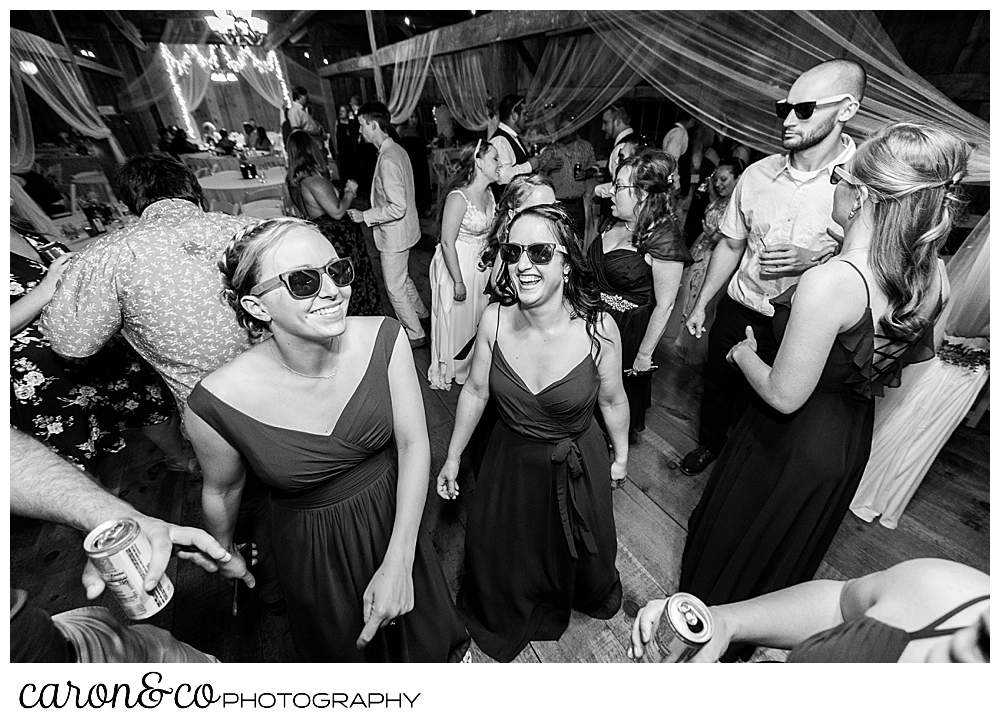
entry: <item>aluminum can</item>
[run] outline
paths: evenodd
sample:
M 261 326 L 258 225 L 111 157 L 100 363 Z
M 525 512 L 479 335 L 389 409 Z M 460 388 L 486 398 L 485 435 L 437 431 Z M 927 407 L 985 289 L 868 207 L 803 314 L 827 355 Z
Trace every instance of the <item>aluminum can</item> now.
M 146 619 L 162 610 L 172 598 L 174 587 L 165 573 L 155 588 L 147 593 L 143 588 L 143 581 L 148 569 L 152 554 L 150 543 L 134 519 L 122 519 L 105 522 L 90 532 L 84 540 L 84 548 L 87 555 L 93 562 L 107 585 L 114 593 L 118 602 L 130 619 L 138 620 Z
M 712 638 L 714 623 L 710 610 L 699 599 L 687 593 L 680 592 L 673 595 L 668 600 L 655 637 L 661 656 L 659 662 L 668 663 L 680 663 L 689 661 Z

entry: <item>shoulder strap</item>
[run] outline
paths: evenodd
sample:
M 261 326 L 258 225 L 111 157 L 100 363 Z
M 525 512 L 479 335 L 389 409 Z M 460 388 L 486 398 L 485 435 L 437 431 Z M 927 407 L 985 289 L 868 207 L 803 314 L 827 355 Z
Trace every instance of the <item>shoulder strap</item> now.
M 841 260 L 845 263 L 852 267 L 861 277 L 865 285 L 866 290 L 867 306 L 870 307 L 870 293 L 868 284 L 866 279 L 857 267 L 851 262 L 846 260 Z
M 468 198 L 461 189 L 456 188 L 449 192 L 448 196 L 457 193 L 462 196 L 462 198 L 466 201 L 467 205 L 471 205 Z
M 953 633 L 962 628 L 937 629 L 938 626 L 962 611 L 971 606 L 986 600 L 990 599 L 990 595 L 984 595 L 965 602 L 945 614 L 918 631 L 909 634 L 911 639 L 919 639 L 933 637 L 939 637 Z
M 401 327 L 401 324 L 397 321 L 384 316 L 377 332 L 375 344 L 375 349 L 382 351 L 387 369 L 392 357 L 395 345 L 395 341 Z

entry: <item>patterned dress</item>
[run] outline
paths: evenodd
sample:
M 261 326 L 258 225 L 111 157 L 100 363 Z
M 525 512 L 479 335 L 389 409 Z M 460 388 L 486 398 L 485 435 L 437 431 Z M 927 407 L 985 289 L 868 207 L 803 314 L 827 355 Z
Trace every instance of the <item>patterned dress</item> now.
M 471 352 L 462 360 L 454 359 L 476 335 L 480 318 L 489 302 L 489 297 L 485 294 L 490 272 L 479 268 L 479 260 L 495 215 L 495 202 L 490 194 L 486 213 L 480 211 L 465 195 L 461 189 L 450 192 L 460 194 L 466 200 L 466 209 L 454 244 L 467 294 L 463 302 L 454 301 L 454 282 L 445 263 L 443 249 L 439 244 L 430 265 L 429 278 L 433 298 L 432 311 L 431 362 L 427 375 L 432 389 L 450 390 L 452 380 L 464 385 L 471 367 Z
M 67 360 L 55 354 L 34 321 L 11 338 L 11 425 L 49 444 L 65 457 L 94 475 L 100 454 L 119 452 L 125 445 L 121 430 L 166 422 L 174 411 L 169 392 L 157 374 L 140 359 L 125 341 L 113 338 L 98 354 L 85 360 Z M 24 296 L 42 280 L 48 270 L 42 263 L 11 252 L 10 275 L 10 297 L 12 303 Z

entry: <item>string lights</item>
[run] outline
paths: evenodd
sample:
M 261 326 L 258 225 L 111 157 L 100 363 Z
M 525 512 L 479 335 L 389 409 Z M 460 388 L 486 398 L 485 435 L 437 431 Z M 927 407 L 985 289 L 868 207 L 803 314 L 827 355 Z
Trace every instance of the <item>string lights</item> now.
M 190 70 L 193 62 L 197 62 L 200 68 L 211 74 L 211 80 L 218 82 L 234 82 L 238 80 L 237 74 L 241 73 L 249 62 L 258 73 L 275 75 L 279 83 L 285 107 L 291 106 L 291 98 L 275 50 L 268 51 L 263 60 L 246 47 L 235 48 L 233 56 L 228 48 L 221 46 L 217 48 L 218 54 L 223 57 L 221 62 L 212 48 L 206 55 L 194 44 L 185 45 L 180 57 L 175 57 L 165 44 L 160 44 L 161 54 L 167 69 L 174 95 L 179 105 L 190 137 L 197 137 L 189 110 L 183 96 L 178 78 L 187 74 Z

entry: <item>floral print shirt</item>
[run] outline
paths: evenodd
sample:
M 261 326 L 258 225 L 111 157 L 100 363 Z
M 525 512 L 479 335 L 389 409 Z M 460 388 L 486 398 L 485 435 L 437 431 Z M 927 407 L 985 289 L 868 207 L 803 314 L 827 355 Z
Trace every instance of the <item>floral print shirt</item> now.
M 197 382 L 249 346 L 248 334 L 237 324 L 235 313 L 221 298 L 222 283 L 216 260 L 235 232 L 255 219 L 206 212 L 190 201 L 165 198 L 146 207 L 137 223 L 107 236 L 76 256 L 62 275 L 56 293 L 41 317 L 40 326 L 58 354 L 68 357 L 92 356 L 119 329 L 132 346 L 164 377 L 182 411 L 188 394 Z

